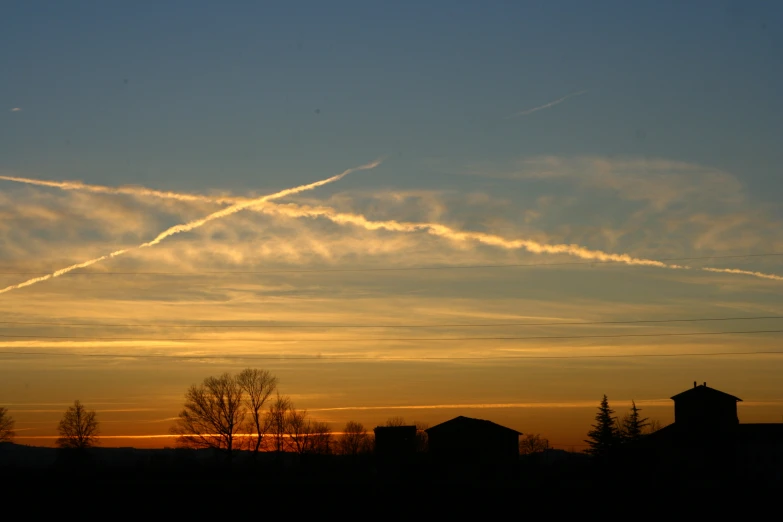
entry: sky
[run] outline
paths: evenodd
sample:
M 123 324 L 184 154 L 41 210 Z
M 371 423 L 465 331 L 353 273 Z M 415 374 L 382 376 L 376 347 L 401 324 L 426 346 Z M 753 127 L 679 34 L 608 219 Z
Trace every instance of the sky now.
M 105 445 L 164 446 L 188 386 L 212 375 L 254 367 L 269 369 L 296 405 L 338 431 L 348 419 L 373 426 L 394 415 L 433 425 L 459 415 L 488 419 L 527 433 L 541 433 L 556 447 L 580 449 L 603 394 L 620 415 L 634 402 L 665 425 L 674 419 L 670 397 L 699 381 L 741 398 L 741 422 L 780 422 L 783 414 L 781 338 L 783 309 L 782 103 L 783 6 L 772 2 L 518 2 L 272 3 L 165 1 L 150 5 L 29 1 L 6 5 L 0 26 L 0 402 L 15 419 L 18 442 L 51 445 L 61 413 L 74 399 L 97 411 Z M 91 261 L 54 278 L 46 275 Z

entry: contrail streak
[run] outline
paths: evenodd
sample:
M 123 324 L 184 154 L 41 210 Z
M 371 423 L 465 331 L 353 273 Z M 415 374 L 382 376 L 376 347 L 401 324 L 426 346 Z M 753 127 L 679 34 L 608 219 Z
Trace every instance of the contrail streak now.
M 775 280 L 779 281 L 783 281 L 783 277 L 775 274 L 768 274 L 760 272 L 754 271 L 750 271 L 738 269 L 724 268 L 717 268 L 705 267 L 701 270 L 712 272 L 721 273 L 737 274 L 744 275 L 748 275 L 760 278 Z
M 461 242 L 474 241 L 511 250 L 524 250 L 536 254 L 564 254 L 587 260 L 622 263 L 627 265 L 648 266 L 678 270 L 690 270 L 690 266 L 665 263 L 657 260 L 634 257 L 627 254 L 614 254 L 573 244 L 549 244 L 527 239 L 508 239 L 493 234 L 460 231 L 437 223 L 413 223 L 390 220 L 386 221 L 373 221 L 360 214 L 338 212 L 330 207 L 314 207 L 288 203 L 260 206 L 254 206 L 253 209 L 261 212 L 281 214 L 291 217 L 323 217 L 335 223 L 356 225 L 367 230 L 387 230 L 395 232 L 415 232 L 424 231 L 434 235 Z M 733 268 L 715 268 L 703 267 L 699 270 L 729 274 L 747 275 L 777 281 L 783 281 L 783 276 Z
M 323 217 L 339 224 L 351 224 L 370 230 L 377 230 L 381 229 L 400 232 L 413 232 L 424 231 L 434 235 L 461 242 L 473 241 L 508 249 L 520 249 L 539 254 L 565 254 L 588 260 L 618 262 L 630 265 L 639 265 L 675 269 L 687 269 L 691 267 L 681 265 L 669 264 L 655 260 L 633 257 L 627 254 L 613 254 L 572 244 L 546 244 L 526 239 L 518 239 L 510 240 L 496 235 L 477 232 L 460 231 L 444 225 L 433 223 L 400 222 L 395 220 L 377 221 L 369 220 L 361 214 L 341 213 L 329 207 L 312 207 L 293 204 L 255 206 L 254 209 L 262 212 L 282 214 L 291 217 Z
M 617 262 L 629 265 L 646 266 L 673 269 L 692 269 L 686 265 L 670 264 L 655 260 L 635 257 L 625 254 L 614 254 L 588 248 L 573 244 L 547 244 L 527 239 L 507 239 L 496 235 L 477 232 L 460 231 L 444 225 L 432 223 L 399 222 L 394 220 L 380 221 L 369 220 L 361 214 L 341 213 L 330 207 L 311 207 L 291 203 L 260 206 L 254 206 L 253 209 L 261 212 L 282 214 L 291 217 L 322 217 L 339 224 L 351 224 L 369 230 L 384 230 L 402 232 L 410 232 L 425 231 L 434 235 L 461 242 L 474 241 L 507 249 L 521 249 L 538 254 L 564 254 L 587 260 L 606 262 Z M 747 275 L 770 280 L 783 281 L 783 276 L 739 269 L 702 267 L 700 270 L 712 272 Z
M 125 254 L 131 250 L 150 247 L 177 233 L 186 232 L 202 226 L 211 221 L 231 215 L 254 205 L 258 205 L 271 200 L 313 189 L 339 180 L 352 172 L 371 169 L 377 167 L 383 161 L 379 159 L 373 162 L 346 170 L 341 173 L 326 179 L 292 188 L 282 190 L 276 193 L 236 203 L 213 213 L 201 219 L 184 224 L 176 225 L 160 233 L 153 240 L 131 248 L 118 250 L 109 254 L 73 265 L 43 276 L 37 277 L 18 284 L 9 286 L 0 290 L 0 294 L 35 284 L 50 279 L 58 277 L 75 269 L 87 267 L 98 262 Z
M 139 247 L 151 246 L 169 235 L 184 231 L 189 225 L 194 228 L 215 217 L 210 217 L 223 212 L 236 212 L 231 208 L 240 207 L 264 213 L 282 215 L 293 218 L 324 218 L 341 225 L 352 225 L 372 231 L 381 230 L 410 233 L 423 231 L 433 235 L 461 242 L 473 241 L 506 249 L 520 249 L 539 254 L 564 254 L 587 260 L 606 262 L 617 262 L 629 265 L 644 266 L 672 269 L 692 269 L 687 265 L 668 264 L 657 260 L 633 257 L 627 254 L 613 254 L 572 244 L 547 244 L 527 239 L 507 239 L 497 235 L 457 230 L 442 224 L 430 223 L 402 222 L 394 220 L 377 221 L 368 219 L 361 214 L 339 212 L 332 207 L 299 205 L 294 203 L 274 204 L 268 201 L 282 196 L 274 195 L 263 198 L 215 197 L 160 191 L 143 187 L 123 187 L 117 188 L 73 182 L 55 182 L 5 176 L 0 175 L 0 179 L 60 188 L 67 190 L 84 190 L 102 193 L 115 193 L 166 198 L 184 201 L 199 201 L 222 203 L 230 202 L 232 205 L 201 220 L 169 229 L 154 240 Z M 702 267 L 703 271 L 751 276 L 768 280 L 783 281 L 783 276 L 739 269 Z M 123 253 L 119 251 L 81 264 L 74 268 L 62 269 L 68 272 Z M 24 286 L 56 276 L 51 274 L 17 285 Z M 346 172 L 318 183 L 323 184 L 345 175 Z M 375 162 L 355 169 L 372 168 L 380 162 Z M 298 187 L 285 195 L 308 189 Z M 58 271 L 57 275 L 63 275 L 64 271 Z
M 54 188 L 71 191 L 83 191 L 119 195 L 148 196 L 185 201 L 193 201 L 226 204 L 233 204 L 250 200 L 250 198 L 227 197 L 180 193 L 168 191 L 162 191 L 143 187 L 129 186 L 113 187 L 98 185 L 85 184 L 79 181 L 52 181 L 21 177 L 0 175 L 1 180 Z
M 572 97 L 578 96 L 584 94 L 588 92 L 587 90 L 583 90 L 578 92 L 572 93 L 553 101 L 540 106 L 529 109 L 509 115 L 504 119 L 509 119 L 518 117 L 526 115 L 545 109 L 555 106 L 563 102 Z

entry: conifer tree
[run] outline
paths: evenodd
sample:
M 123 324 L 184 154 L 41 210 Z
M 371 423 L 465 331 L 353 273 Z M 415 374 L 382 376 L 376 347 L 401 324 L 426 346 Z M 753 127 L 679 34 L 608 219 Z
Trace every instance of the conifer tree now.
M 635 401 L 632 401 L 631 413 L 623 418 L 622 426 L 623 438 L 625 442 L 632 442 L 638 440 L 642 436 L 643 430 L 649 425 L 648 418 L 641 418 L 639 413 L 641 409 L 636 407 Z
M 597 423 L 591 426 L 593 429 L 588 432 L 588 439 L 584 441 L 590 446 L 585 452 L 598 458 L 604 458 L 608 456 L 611 450 L 619 441 L 619 434 L 616 425 L 616 420 L 613 416 L 614 412 L 609 406 L 607 396 L 604 395 L 595 418 Z

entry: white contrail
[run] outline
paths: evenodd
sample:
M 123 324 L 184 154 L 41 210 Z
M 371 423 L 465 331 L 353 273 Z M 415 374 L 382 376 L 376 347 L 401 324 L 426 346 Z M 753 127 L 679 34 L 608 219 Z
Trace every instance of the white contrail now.
M 457 230 L 442 224 L 432 223 L 401 222 L 394 220 L 377 221 L 369 220 L 361 214 L 341 213 L 330 207 L 311 207 L 292 204 L 254 205 L 254 209 L 261 212 L 282 214 L 291 217 L 322 217 L 339 224 L 351 224 L 370 230 L 377 230 L 381 229 L 400 232 L 410 232 L 425 231 L 430 234 L 461 242 L 473 241 L 508 249 L 522 249 L 532 253 L 555 254 L 565 254 L 588 260 L 618 262 L 630 265 L 651 266 L 674 269 L 688 269 L 688 266 L 669 264 L 656 260 L 633 257 L 627 254 L 614 254 L 590 249 L 574 244 L 547 244 L 527 239 L 508 239 L 492 234 Z
M 775 274 L 770 274 L 754 271 L 750 271 L 738 269 L 726 268 L 717 268 L 705 267 L 701 270 L 712 272 L 721 273 L 737 274 L 744 275 L 748 275 L 761 278 L 774 280 L 783 281 L 783 277 Z
M 250 198 L 244 198 L 198 195 L 156 190 L 143 187 L 129 186 L 113 187 L 98 185 L 85 184 L 79 181 L 52 181 L 21 177 L 0 175 L 0 180 L 9 181 L 40 186 L 58 188 L 64 190 L 84 191 L 109 194 L 143 196 L 150 196 L 183 201 L 194 201 L 225 204 L 233 204 L 246 201 Z
M 276 193 L 234 204 L 208 215 L 204 218 L 171 227 L 158 235 L 153 240 L 131 248 L 118 250 L 109 254 L 67 267 L 46 275 L 34 278 L 18 284 L 9 286 L 0 290 L 0 294 L 35 284 L 49 279 L 58 277 L 73 270 L 86 267 L 104 260 L 122 255 L 134 249 L 151 247 L 159 243 L 168 237 L 178 233 L 189 231 L 202 226 L 211 221 L 228 216 L 251 206 L 261 204 L 265 202 L 316 188 L 339 180 L 351 173 L 360 170 L 367 170 L 377 167 L 383 161 L 379 159 L 374 162 L 349 169 L 341 173 L 326 179 L 292 188 L 282 190 Z
M 113 252 L 109 254 L 61 269 L 49 274 L 31 279 L 16 285 L 9 286 L 3 289 L 0 289 L 0 294 L 16 289 L 28 286 L 50 279 L 58 277 L 75 269 L 87 267 L 98 262 L 118 256 L 126 253 L 129 249 L 124 249 Z
M 520 249 L 539 254 L 561 254 L 573 256 L 580 259 L 673 269 L 691 269 L 689 266 L 665 263 L 657 260 L 633 257 L 627 254 L 613 254 L 573 244 L 548 244 L 526 239 L 507 239 L 497 235 L 457 230 L 442 224 L 432 223 L 401 222 L 394 220 L 377 221 L 368 219 L 361 214 L 339 212 L 332 207 L 299 205 L 294 203 L 280 204 L 269 203 L 271 197 L 253 199 L 236 197 L 215 197 L 159 191 L 143 187 L 125 187 L 117 188 L 70 182 L 53 182 L 3 176 L 0 179 L 62 188 L 66 190 L 84 190 L 106 193 L 119 193 L 143 196 L 149 196 L 189 201 L 201 201 L 217 203 L 231 202 L 233 205 L 207 217 L 206 220 L 215 219 L 214 215 L 226 211 L 233 213 L 230 209 L 239 206 L 264 213 L 276 214 L 294 218 L 324 218 L 338 224 L 358 226 L 367 230 L 384 230 L 407 233 L 424 231 L 433 235 L 461 242 L 473 241 L 511 250 Z M 782 281 L 783 276 L 738 269 L 701 267 L 703 271 L 751 276 L 771 280 Z M 199 221 L 173 227 L 151 242 L 141 246 L 151 246 L 169 235 L 186 230 L 177 227 L 200 226 Z M 113 253 L 75 266 L 79 268 L 121 254 Z M 54 277 L 51 274 L 22 284 L 23 286 Z M 377 163 L 357 168 L 373 168 Z M 297 187 L 296 192 L 307 189 Z M 337 176 L 345 176 L 347 172 Z
M 275 213 L 293 217 L 322 217 L 339 224 L 352 224 L 368 230 L 384 230 L 402 232 L 426 231 L 430 234 L 461 242 L 473 241 L 508 249 L 522 249 L 532 253 L 542 254 L 564 254 L 587 260 L 607 262 L 617 262 L 629 265 L 646 266 L 673 269 L 692 269 L 686 265 L 670 264 L 655 260 L 635 257 L 625 254 L 615 254 L 591 249 L 575 244 L 548 244 L 526 239 L 507 239 L 497 235 L 457 230 L 444 225 L 433 223 L 425 223 L 401 222 L 393 220 L 379 221 L 369 220 L 361 214 L 341 213 L 330 207 L 312 207 L 289 203 L 285 204 L 270 204 L 262 206 L 254 206 L 253 209 L 265 213 Z M 745 275 L 772 280 L 783 281 L 783 276 L 739 269 L 701 267 L 700 270 L 712 272 Z
M 578 96 L 584 94 L 588 92 L 587 90 L 583 90 L 578 92 L 572 93 L 553 101 L 540 106 L 529 109 L 509 115 L 504 119 L 509 119 L 526 115 L 545 109 L 552 107 L 561 103 L 572 97 Z
M 290 217 L 322 217 L 339 224 L 351 224 L 369 230 L 384 230 L 402 232 L 426 231 L 430 234 L 461 242 L 473 241 L 508 249 L 522 249 L 532 253 L 543 254 L 564 254 L 587 260 L 622 263 L 627 265 L 648 266 L 672 269 L 692 269 L 686 265 L 670 264 L 651 259 L 633 257 L 627 254 L 615 254 L 591 249 L 575 244 L 548 244 L 526 239 L 507 239 L 497 235 L 457 230 L 442 224 L 430 223 L 401 222 L 393 220 L 379 221 L 369 220 L 361 214 L 341 213 L 330 207 L 313 207 L 287 203 L 251 207 L 259 212 L 281 214 Z M 727 268 L 702 267 L 698 269 L 711 272 L 744 275 L 783 282 L 783 276 L 755 271 Z

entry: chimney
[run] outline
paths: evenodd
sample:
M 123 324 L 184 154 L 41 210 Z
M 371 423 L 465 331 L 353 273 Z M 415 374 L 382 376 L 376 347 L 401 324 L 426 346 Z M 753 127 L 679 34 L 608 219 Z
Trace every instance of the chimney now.
M 695 381 L 693 383 L 695 389 L 697 386 L 697 382 Z
M 706 380 L 703 384 L 704 387 L 708 386 L 707 385 Z

